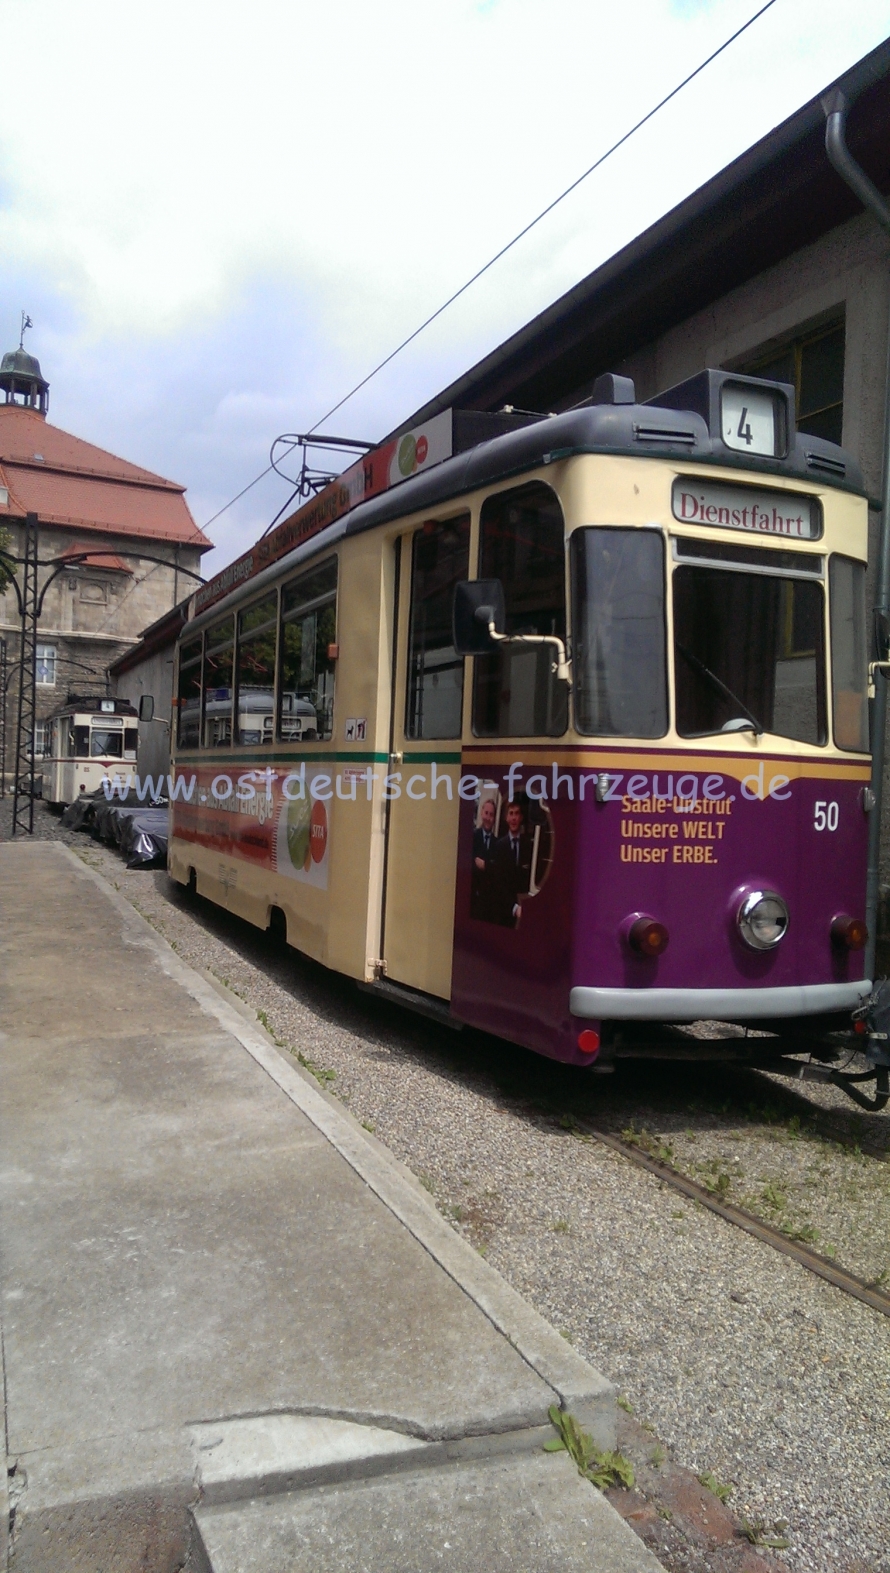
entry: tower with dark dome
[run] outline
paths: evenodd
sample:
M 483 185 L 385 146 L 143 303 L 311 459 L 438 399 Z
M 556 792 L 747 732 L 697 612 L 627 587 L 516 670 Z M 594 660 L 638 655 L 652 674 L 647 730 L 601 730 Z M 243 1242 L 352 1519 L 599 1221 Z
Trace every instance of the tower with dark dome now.
M 64 706 L 69 688 L 85 694 L 106 692 L 109 667 L 137 644 L 143 630 L 168 614 L 199 577 L 201 557 L 212 545 L 196 524 L 185 501 L 184 487 L 59 428 L 47 416 L 49 387 L 37 359 L 24 348 L 23 337 L 31 323 L 24 312 L 19 345 L 0 359 L 0 540 L 18 566 L 24 559 L 28 516 L 39 520 L 41 613 L 36 636 L 36 702 L 32 754 L 41 757 L 48 718 Z M 16 715 L 22 618 L 14 579 L 0 584 L 0 640 L 6 642 L 12 676 L 7 697 L 7 718 Z M 168 694 L 173 668 L 162 663 L 154 691 Z M 13 759 L 7 748 L 7 772 Z
M 0 395 L 5 403 L 30 408 L 45 416 L 48 410 L 49 383 L 42 376 L 39 361 L 28 353 L 21 344 L 18 348 L 3 355 L 0 365 Z

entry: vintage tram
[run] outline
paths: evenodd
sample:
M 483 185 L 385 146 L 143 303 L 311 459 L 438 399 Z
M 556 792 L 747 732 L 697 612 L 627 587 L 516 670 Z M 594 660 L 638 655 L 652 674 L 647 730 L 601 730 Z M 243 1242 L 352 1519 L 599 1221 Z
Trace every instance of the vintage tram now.
M 176 750 L 169 865 L 173 877 L 263 928 L 277 921 L 294 947 L 366 985 L 562 1060 L 606 1069 L 620 1053 L 712 1054 L 716 1045 L 677 1031 L 677 1024 L 721 1021 L 780 1035 L 756 1041 L 761 1056 L 805 1023 L 810 1044 L 850 1024 L 872 986 L 864 966 L 867 839 L 871 808 L 866 610 L 867 500 L 856 461 L 829 441 L 797 433 L 792 387 L 709 370 L 643 404 L 627 378 L 601 377 L 587 405 L 485 438 L 483 416 L 462 452 L 458 412 L 447 412 L 368 456 L 194 597 L 178 649 Z M 269 695 L 269 724 L 260 731 L 251 716 L 251 693 Z M 309 712 L 310 726 L 294 726 L 295 706 Z
M 46 723 L 43 765 L 43 797 L 50 805 L 65 807 L 79 797 L 97 791 L 104 783 L 117 779 L 119 791 L 123 791 L 136 774 L 138 741 L 138 714 L 130 702 L 119 698 L 70 694 L 64 707 L 52 715 Z

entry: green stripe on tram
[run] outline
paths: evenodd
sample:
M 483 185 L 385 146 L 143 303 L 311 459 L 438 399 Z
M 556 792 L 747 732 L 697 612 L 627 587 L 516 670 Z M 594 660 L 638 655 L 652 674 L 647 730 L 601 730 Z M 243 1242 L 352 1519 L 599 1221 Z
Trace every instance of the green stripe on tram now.
M 329 762 L 342 763 L 387 763 L 390 757 L 389 753 L 357 751 L 315 752 L 296 755 L 275 753 L 259 756 L 250 756 L 216 751 L 212 753 L 180 753 L 175 762 L 177 768 L 181 766 L 241 765 L 245 769 L 263 769 L 266 765 L 279 764 L 297 765 L 304 761 L 308 764 Z M 413 752 L 403 752 L 403 763 L 414 763 L 461 764 L 461 752 Z

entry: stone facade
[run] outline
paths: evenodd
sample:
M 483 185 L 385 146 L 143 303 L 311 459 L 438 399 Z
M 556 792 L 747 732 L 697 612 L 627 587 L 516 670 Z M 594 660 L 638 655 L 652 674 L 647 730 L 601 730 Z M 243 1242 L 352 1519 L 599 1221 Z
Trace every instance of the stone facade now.
M 144 543 L 145 556 L 119 556 L 141 551 L 131 539 L 107 535 L 103 539 L 104 552 L 85 565 L 72 564 L 54 579 L 46 594 L 39 625 L 38 644 L 45 653 L 38 665 L 37 714 L 40 721 L 64 703 L 68 691 L 107 692 L 109 666 L 139 639 L 142 629 L 176 604 L 196 581 L 185 572 L 200 573 L 200 552 L 194 548 L 174 548 L 164 542 Z M 10 585 L 0 596 L 0 636 L 7 639 L 11 667 L 18 661 L 20 624 L 15 591 Z M 71 533 L 44 525 L 40 530 L 40 558 L 56 560 L 72 547 Z M 13 521 L 7 525 L 11 555 L 22 557 L 25 529 Z M 17 675 L 13 670 L 10 686 L 9 716 L 14 715 Z M 40 569 L 38 582 L 42 588 L 54 570 L 49 567 Z M 121 566 L 107 566 L 112 558 L 118 558 Z

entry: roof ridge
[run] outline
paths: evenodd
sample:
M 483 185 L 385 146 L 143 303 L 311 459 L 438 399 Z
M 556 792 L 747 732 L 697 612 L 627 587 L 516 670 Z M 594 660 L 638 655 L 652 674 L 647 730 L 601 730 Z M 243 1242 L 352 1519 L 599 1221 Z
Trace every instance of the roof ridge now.
M 3 464 L 19 468 L 26 468 L 41 472 L 89 476 L 99 480 L 184 494 L 187 486 L 132 465 L 133 474 L 119 473 L 56 460 L 36 459 L 34 455 L 28 456 L 6 453 L 1 456 Z M 126 465 L 129 461 L 117 459 L 119 463 Z

